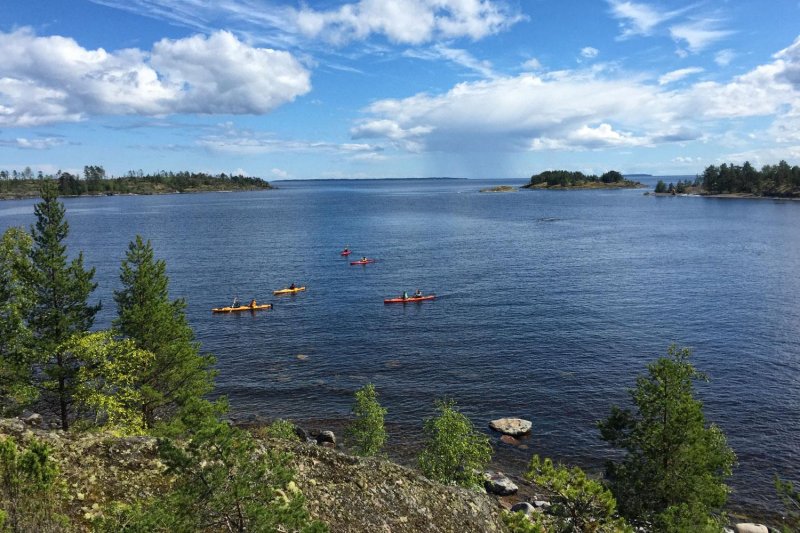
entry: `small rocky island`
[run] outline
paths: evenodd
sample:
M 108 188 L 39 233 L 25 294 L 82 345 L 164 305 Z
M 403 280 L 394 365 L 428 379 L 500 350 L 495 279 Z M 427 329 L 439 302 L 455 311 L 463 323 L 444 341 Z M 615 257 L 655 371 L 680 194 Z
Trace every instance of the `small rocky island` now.
M 508 192 L 516 192 L 519 190 L 515 187 L 506 185 L 502 185 L 498 186 L 479 189 L 481 190 L 478 192 L 485 193 Z
M 622 174 L 614 170 L 606 172 L 600 176 L 594 175 L 586 175 L 579 171 L 551 170 L 531 176 L 530 183 L 522 187 L 530 189 L 607 189 L 630 188 L 640 188 L 645 187 L 641 182 L 626 179 Z

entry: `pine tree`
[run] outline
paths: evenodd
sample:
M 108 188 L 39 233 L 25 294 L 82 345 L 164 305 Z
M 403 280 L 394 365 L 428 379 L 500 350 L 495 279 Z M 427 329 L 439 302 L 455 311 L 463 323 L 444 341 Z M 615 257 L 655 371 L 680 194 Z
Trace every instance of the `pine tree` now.
M 621 513 L 632 520 L 656 524 L 658 531 L 720 531 L 719 519 L 712 515 L 720 513 L 730 491 L 723 481 L 731 474 L 736 457 L 727 444 L 724 434 L 718 427 L 706 425 L 701 402 L 694 398 L 693 382 L 706 378 L 689 363 L 690 350 L 672 345 L 667 355 L 648 365 L 649 375 L 637 378 L 637 387 L 629 392 L 637 411 L 613 408 L 610 417 L 599 424 L 602 438 L 615 447 L 625 449 L 628 453 L 620 463 L 609 463 L 608 474 L 611 489 L 618 502 Z
M 30 229 L 34 244 L 31 253 L 32 266 L 28 279 L 35 301 L 28 322 L 34 337 L 34 341 L 46 378 L 45 387 L 54 392 L 57 399 L 62 428 L 68 430 L 71 404 L 79 361 L 60 347 L 73 335 L 86 331 L 92 326 L 95 315 L 100 308 L 99 304 L 92 306 L 88 304 L 88 298 L 97 285 L 93 283 L 94 269 L 84 270 L 82 253 L 68 263 L 65 241 L 69 229 L 63 204 L 59 201 L 56 186 L 50 181 L 43 183 L 41 191 L 41 202 L 35 206 L 36 225 Z
M 33 299 L 24 281 L 31 268 L 30 253 L 32 246 L 32 238 L 21 228 L 8 228 L 0 238 L 0 413 L 13 413 L 17 411 L 36 396 L 36 390 L 32 385 L 31 364 L 32 353 L 31 346 L 32 336 L 25 320 L 33 305 Z
M 155 359 L 141 384 L 143 396 L 142 413 L 145 426 L 151 429 L 157 421 L 171 417 L 177 408 L 188 400 L 208 393 L 212 388 L 214 358 L 209 355 L 200 355 L 198 344 L 184 314 L 186 302 L 182 299 L 171 301 L 168 294 L 168 278 L 166 274 L 166 263 L 162 260 L 155 260 L 151 244 L 138 236 L 130 244 L 125 258 L 122 262 L 120 277 L 123 288 L 113 294 L 119 311 L 113 325 L 124 336 L 133 340 L 138 348 L 153 353 Z

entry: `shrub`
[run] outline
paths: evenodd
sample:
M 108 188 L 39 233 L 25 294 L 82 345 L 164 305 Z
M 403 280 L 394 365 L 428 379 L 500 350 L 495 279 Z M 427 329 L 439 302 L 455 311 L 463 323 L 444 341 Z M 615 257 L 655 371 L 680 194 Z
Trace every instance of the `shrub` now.
M 61 503 L 60 487 L 57 481 L 58 468 L 50 456 L 50 448 L 45 444 L 33 439 L 27 449 L 20 451 L 12 437 L 0 440 L 0 511 L 0 528 L 4 531 L 66 531 L 67 519 L 56 511 Z
M 294 441 L 299 441 L 300 439 L 295 431 L 296 427 L 293 423 L 287 420 L 277 419 L 271 424 L 262 429 L 264 430 L 259 432 L 259 434 L 266 437 Z
M 555 466 L 550 458 L 541 461 L 538 455 L 534 455 L 530 463 L 525 478 L 544 488 L 551 493 L 551 507 L 548 515 L 540 516 L 539 521 L 549 533 L 578 531 L 605 532 L 611 533 L 633 531 L 625 521 L 617 516 L 616 502 L 613 496 L 601 483 L 590 478 L 578 467 L 567 468 L 561 465 Z
M 435 404 L 440 414 L 436 417 L 427 419 L 424 426 L 426 441 L 425 447 L 419 458 L 419 464 L 422 471 L 428 478 L 445 483 L 452 483 L 467 487 L 481 486 L 484 467 L 491 460 L 492 450 L 487 436 L 477 431 L 469 419 L 457 410 L 455 402 L 442 399 Z
M 200 400 L 191 400 L 179 416 L 186 430 L 185 441 L 159 439 L 159 452 L 168 469 L 167 474 L 176 477 L 172 491 L 156 501 L 140 503 L 115 509 L 101 527 L 106 531 L 144 532 L 201 531 L 288 531 L 321 532 L 328 530 L 321 522 L 311 520 L 304 507 L 305 499 L 293 481 L 294 474 L 289 465 L 290 455 L 272 450 L 263 450 L 249 433 L 218 420 L 219 406 Z
M 346 429 L 346 437 L 351 441 L 356 455 L 365 456 L 373 456 L 380 452 L 386 441 L 387 437 L 384 425 L 384 416 L 388 411 L 378 403 L 376 391 L 373 384 L 369 383 L 355 392 L 355 402 L 352 408 L 352 413 L 355 417 L 355 421 Z

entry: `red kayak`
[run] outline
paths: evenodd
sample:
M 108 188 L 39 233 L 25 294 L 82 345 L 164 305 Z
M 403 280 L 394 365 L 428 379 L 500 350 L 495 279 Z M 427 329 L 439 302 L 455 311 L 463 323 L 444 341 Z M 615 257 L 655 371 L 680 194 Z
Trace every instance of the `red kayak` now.
M 368 259 L 364 260 L 351 261 L 349 265 L 363 265 L 373 263 L 377 260 L 374 259 Z
M 351 251 L 346 249 L 341 252 L 340 253 L 341 256 L 348 256 L 352 253 Z
M 437 297 L 434 295 L 424 295 L 426 296 L 415 297 L 401 298 L 396 298 L 384 299 L 384 304 L 395 303 L 403 303 L 420 302 L 429 300 L 433 300 Z

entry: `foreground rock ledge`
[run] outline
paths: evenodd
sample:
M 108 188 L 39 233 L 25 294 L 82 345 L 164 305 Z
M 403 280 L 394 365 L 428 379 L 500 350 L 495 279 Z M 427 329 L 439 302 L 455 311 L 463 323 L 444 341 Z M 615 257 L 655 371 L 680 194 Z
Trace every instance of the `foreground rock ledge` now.
M 354 457 L 312 444 L 259 438 L 263 449 L 273 449 L 292 452 L 297 485 L 305 495 L 311 516 L 327 523 L 332 532 L 494 532 L 506 531 L 499 518 L 500 511 L 497 501 L 485 493 L 447 486 L 428 480 L 414 470 L 380 459 Z M 0 420 L 0 436 L 9 435 L 24 443 L 34 436 L 52 446 L 54 457 L 59 464 L 70 494 L 66 511 L 74 531 L 90 531 L 90 516 L 101 512 L 108 503 L 134 495 L 141 497 L 156 497 L 167 489 L 171 481 L 164 473 L 164 467 L 157 457 L 155 439 L 148 437 L 116 437 L 103 433 L 69 433 L 32 429 L 16 418 Z
M 504 434 L 516 437 L 528 434 L 531 430 L 532 426 L 532 422 L 519 418 L 502 418 L 493 420 L 489 423 L 489 427 L 494 430 Z

